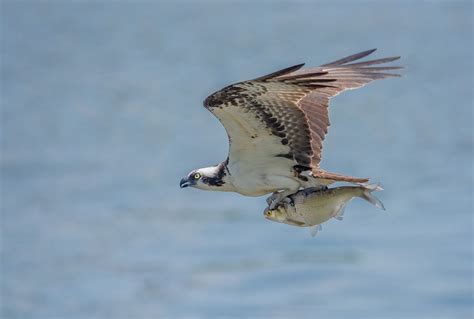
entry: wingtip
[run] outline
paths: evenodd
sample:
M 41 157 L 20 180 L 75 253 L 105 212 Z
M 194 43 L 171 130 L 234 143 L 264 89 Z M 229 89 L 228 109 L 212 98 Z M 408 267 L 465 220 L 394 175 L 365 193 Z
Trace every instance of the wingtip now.
M 389 62 L 398 60 L 402 57 L 400 56 L 392 56 L 394 57 L 390 57 L 386 59 L 391 59 L 391 61 Z
M 372 49 L 353 54 L 340 59 L 332 62 L 321 65 L 321 67 L 335 66 L 339 66 L 344 65 L 350 62 L 356 61 L 366 57 L 371 54 L 377 50 L 375 47 L 374 49 Z
M 262 81 L 271 79 L 287 74 L 297 71 L 305 65 L 305 63 L 301 63 L 276 71 L 271 73 L 254 79 L 254 81 Z
M 367 50 L 351 55 L 354 56 L 358 56 L 358 59 L 360 59 L 369 55 L 375 52 L 376 50 L 377 52 L 377 48 L 374 48 Z

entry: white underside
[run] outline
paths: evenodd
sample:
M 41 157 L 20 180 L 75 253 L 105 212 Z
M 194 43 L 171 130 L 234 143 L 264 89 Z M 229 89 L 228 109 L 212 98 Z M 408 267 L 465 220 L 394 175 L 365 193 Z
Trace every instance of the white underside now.
M 230 175 L 226 177 L 226 182 L 233 185 L 230 190 L 248 196 L 260 196 L 278 191 L 288 191 L 295 192 L 299 189 L 321 185 L 315 178 L 310 177 L 308 183 L 297 178 L 294 171 L 293 166 L 297 164 L 294 160 L 276 156 L 282 154 L 287 154 L 291 151 L 288 145 L 281 144 L 281 138 L 272 134 L 260 120 L 256 119 L 253 113 L 243 113 L 239 109 L 231 107 L 224 107 L 225 111 L 217 109 L 212 112 L 224 123 L 228 134 L 231 138 L 230 144 L 228 170 Z

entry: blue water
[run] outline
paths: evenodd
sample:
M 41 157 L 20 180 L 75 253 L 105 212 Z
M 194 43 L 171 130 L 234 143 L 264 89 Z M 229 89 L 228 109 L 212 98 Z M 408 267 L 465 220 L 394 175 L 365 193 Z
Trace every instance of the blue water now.
M 1 318 L 333 318 L 470 318 L 473 314 L 473 108 L 473 7 L 470 1 L 388 2 L 250 3 L 187 2 L 162 4 L 156 2 L 62 1 L 2 1 L 1 97 L 2 109 L 1 138 Z M 360 200 L 351 202 L 343 222 L 329 221 L 315 239 L 305 229 L 269 222 L 263 218 L 264 199 L 178 188 L 179 179 L 192 169 L 218 163 L 227 156 L 227 136 L 217 120 L 201 106 L 202 100 L 210 93 L 232 82 L 256 77 L 302 61 L 316 66 L 374 46 L 379 48 L 374 57 L 402 55 L 404 78 L 379 81 L 362 89 L 345 93 L 331 101 L 331 128 L 324 147 L 323 169 L 358 176 L 368 176 L 384 185 L 385 191 L 378 195 L 388 209 L 385 213 Z

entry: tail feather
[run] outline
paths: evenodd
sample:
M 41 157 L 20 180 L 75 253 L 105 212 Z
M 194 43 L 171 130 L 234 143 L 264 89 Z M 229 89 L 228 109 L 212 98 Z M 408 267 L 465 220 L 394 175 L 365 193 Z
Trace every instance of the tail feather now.
M 380 191 L 384 189 L 378 183 L 376 184 L 371 184 L 361 185 L 364 189 L 363 193 L 360 197 L 365 200 L 372 204 L 378 208 L 385 210 L 385 208 L 382 202 L 376 197 L 371 193 L 375 191 Z
M 350 176 L 340 175 L 342 174 L 333 173 L 322 171 L 312 172 L 313 177 L 322 179 L 329 180 L 332 182 L 341 181 L 341 182 L 360 183 L 365 183 L 369 181 L 369 179 L 365 178 L 359 178 Z

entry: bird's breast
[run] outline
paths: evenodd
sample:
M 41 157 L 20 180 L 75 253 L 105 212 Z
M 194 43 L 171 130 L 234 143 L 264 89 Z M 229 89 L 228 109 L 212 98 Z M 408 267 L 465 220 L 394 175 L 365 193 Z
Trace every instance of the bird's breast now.
M 295 179 L 294 175 L 290 172 L 286 175 L 279 172 L 273 172 L 243 163 L 236 163 L 228 167 L 233 185 L 236 192 L 246 196 L 260 196 L 284 189 L 298 189 L 299 185 L 299 181 Z

